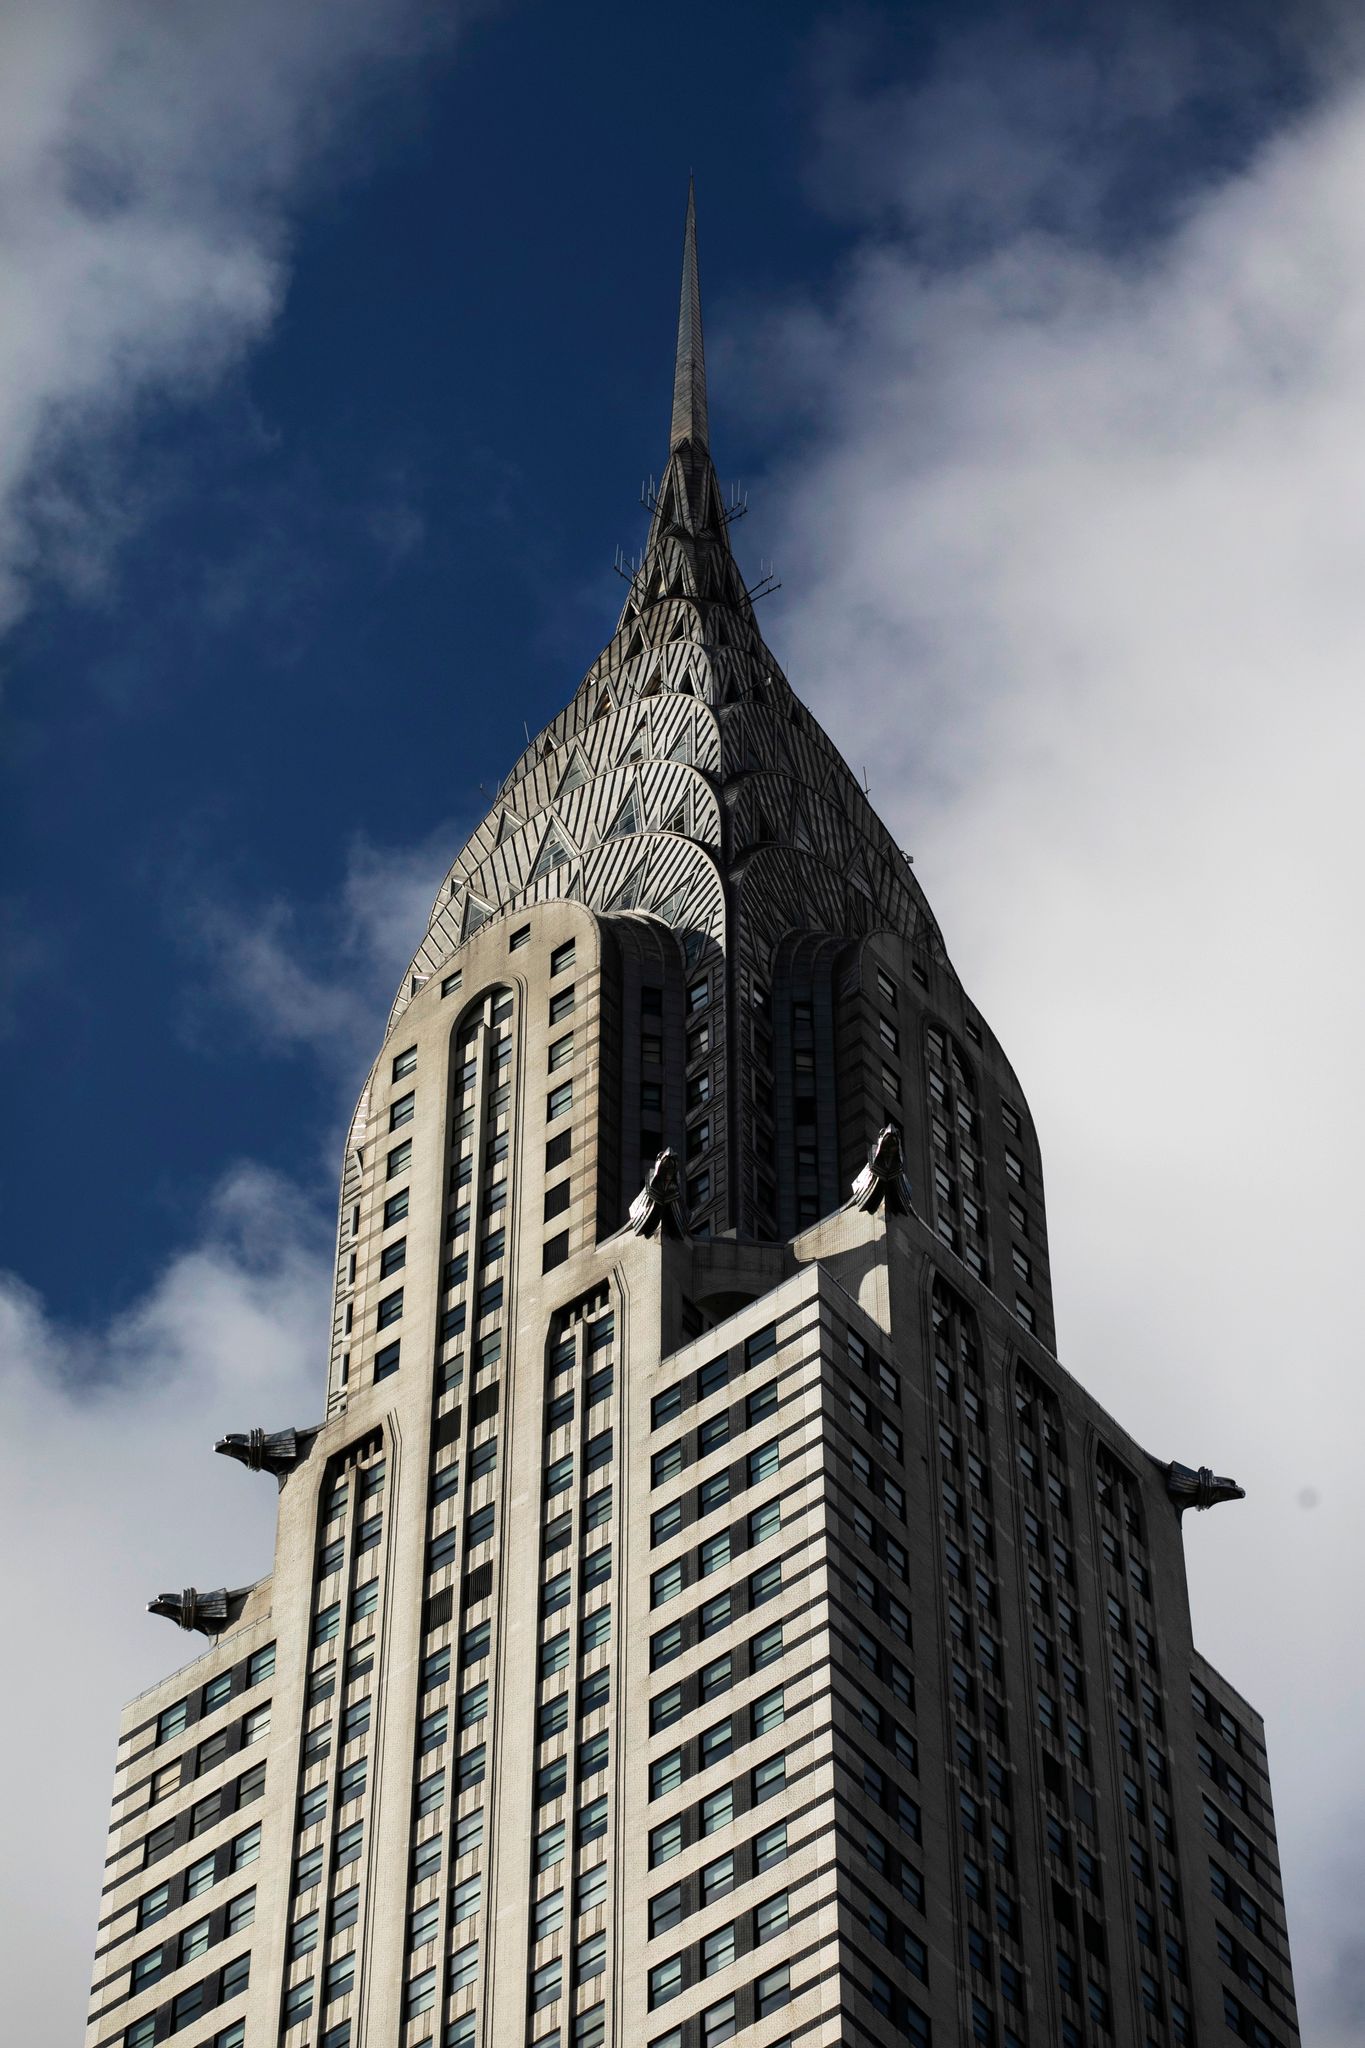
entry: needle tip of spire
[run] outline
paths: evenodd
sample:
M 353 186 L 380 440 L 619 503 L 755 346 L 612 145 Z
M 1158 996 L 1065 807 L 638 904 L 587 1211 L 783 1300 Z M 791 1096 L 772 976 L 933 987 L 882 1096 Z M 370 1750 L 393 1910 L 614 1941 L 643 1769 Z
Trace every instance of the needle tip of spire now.
M 698 273 L 694 177 L 690 172 L 688 191 L 670 445 L 670 451 L 689 441 L 705 449 L 708 445 L 708 423 L 704 347 Z

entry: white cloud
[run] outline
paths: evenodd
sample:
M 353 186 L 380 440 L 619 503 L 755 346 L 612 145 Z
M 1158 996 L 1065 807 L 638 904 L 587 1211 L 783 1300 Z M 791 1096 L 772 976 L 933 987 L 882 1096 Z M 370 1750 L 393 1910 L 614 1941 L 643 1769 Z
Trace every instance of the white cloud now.
M 912 208 L 887 227 L 885 192 L 963 194 L 958 122 L 926 119 L 914 93 L 877 102 L 877 190 L 867 192 L 856 97 L 829 116 L 856 137 L 838 189 L 847 208 L 863 190 L 868 231 L 833 306 L 791 309 L 770 328 L 763 374 L 808 411 L 808 445 L 777 491 L 792 677 L 854 763 L 873 763 L 872 797 L 915 858 L 959 969 L 1014 1057 L 1043 1136 L 1062 1359 L 1152 1451 L 1237 1475 L 1249 1500 L 1185 1523 L 1197 1641 L 1266 1714 L 1305 2031 L 1328 2048 L 1359 2038 L 1362 1779 L 1358 1730 L 1365 1660 L 1350 1569 L 1365 1536 L 1355 1448 L 1364 1414 L 1354 1310 L 1365 1099 L 1357 1042 L 1365 988 L 1357 936 L 1365 834 L 1357 783 L 1365 747 L 1365 505 L 1358 465 L 1365 434 L 1365 96 L 1354 73 L 1266 141 L 1238 173 L 1187 194 L 1158 240 L 1109 242 L 1095 230 L 1102 206 L 1038 204 L 1038 144 L 1076 115 L 1032 94 L 1023 139 L 1002 132 L 991 161 L 1019 165 L 1011 201 L 967 258 L 949 266 Z M 996 72 L 981 86 L 993 121 L 1007 129 L 1012 91 Z
M 35 582 L 51 576 L 85 592 L 100 586 L 119 541 L 138 517 L 139 481 L 120 458 L 123 439 L 156 402 L 204 390 L 270 329 L 288 282 L 289 212 L 306 181 L 338 168 L 330 150 L 348 115 L 363 106 L 371 133 L 388 88 L 416 77 L 415 57 L 447 43 L 467 7 L 416 0 L 235 0 L 231 7 L 163 5 L 161 0 L 11 0 L 4 13 L 5 59 L 0 68 L 0 303 L 0 628 L 22 609 Z
M 5 1867 L 0 1954 L 11 2037 L 38 2046 L 77 2038 L 83 2023 L 110 1790 L 114 1733 L 122 1703 L 174 1667 L 178 1649 L 165 1622 L 145 1614 L 145 1602 L 160 1591 L 251 1583 L 271 1567 L 275 1496 L 273 1484 L 211 1454 L 214 1439 L 228 1430 L 321 1419 L 331 1217 L 314 1214 L 285 1182 L 247 1164 L 227 1174 L 210 1204 L 199 1240 L 175 1254 L 149 1293 L 96 1328 L 64 1328 L 20 1281 L 0 1274 L 0 1481 L 8 1556 L 23 1563 L 9 1578 L 7 1627 L 13 1652 L 13 1677 L 0 1696 L 0 1742 L 7 1757 L 29 1761 L 8 1774 L 6 1836 L 23 1851 Z M 184 1662 L 194 1654 L 192 1638 L 177 1646 Z
M 223 882 L 196 894 L 177 922 L 177 936 L 209 969 L 187 997 L 193 1028 L 211 1034 L 226 1011 L 250 1024 L 262 1045 L 272 1050 L 301 1050 L 322 1056 L 329 1073 L 358 1085 L 378 1049 L 390 1003 L 428 921 L 434 897 L 462 835 L 455 827 L 443 824 L 416 846 L 380 848 L 361 837 L 352 841 L 340 889 L 334 897 L 302 908 L 278 898 L 250 905 L 234 899 Z

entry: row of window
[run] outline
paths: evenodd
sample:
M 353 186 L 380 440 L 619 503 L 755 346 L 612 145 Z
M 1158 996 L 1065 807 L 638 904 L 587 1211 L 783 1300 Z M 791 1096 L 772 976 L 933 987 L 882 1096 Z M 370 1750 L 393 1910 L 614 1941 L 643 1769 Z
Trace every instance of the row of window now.
M 649 1796 L 651 1801 L 674 1794 L 692 1774 L 705 1771 L 734 1752 L 748 1740 L 757 1740 L 783 1725 L 786 1717 L 785 1690 L 779 1687 L 755 1700 L 748 1709 L 728 1716 L 706 1728 L 686 1744 L 651 1761 L 649 1768 Z
M 141 1931 L 166 1917 L 183 1903 L 206 1894 L 227 1876 L 239 1873 L 257 1860 L 260 1852 L 261 1826 L 257 1823 L 220 1848 L 199 1859 L 181 1872 L 148 1890 L 138 1899 L 136 1909 L 136 1929 Z
M 779 1622 L 757 1632 L 745 1645 L 725 1651 L 686 1678 L 656 1693 L 649 1702 L 649 1725 L 651 1735 L 659 1733 L 725 1693 L 735 1683 L 766 1668 L 781 1659 L 784 1649 L 783 1624 Z
M 1229 1988 L 1225 1987 L 1223 1993 L 1223 2004 L 1225 2027 L 1253 2048 L 1285 2048 L 1282 2040 L 1271 2032 L 1238 1998 Z
M 354 1753 L 371 1731 L 373 1692 L 353 1693 L 374 1671 L 380 1586 L 372 1568 L 379 1545 L 387 1467 L 378 1430 L 339 1459 L 323 1504 L 318 1590 L 312 1634 L 313 1660 L 309 1675 L 303 1755 L 304 1782 L 297 1812 L 293 1891 L 296 1914 L 289 1928 L 287 1953 L 290 1965 L 314 1954 L 324 1938 L 348 1951 L 327 1959 L 322 1978 L 325 1999 L 341 1995 L 354 1984 L 354 1933 L 359 1911 L 359 1865 L 364 1848 L 365 1816 L 353 1812 L 368 1790 L 368 1755 Z M 345 1689 L 335 1725 L 340 1744 L 337 1764 L 327 1769 L 333 1746 L 333 1715 L 314 1716 L 336 1695 L 342 1599 L 327 1599 L 328 1580 L 348 1564 L 342 1522 L 351 1504 L 353 1483 L 356 1490 L 351 1567 L 354 1578 L 346 1613 L 345 1655 L 340 1678 Z M 288 1985 L 283 2016 L 285 2031 L 312 2013 L 315 1978 L 311 1975 Z M 306 1848 L 303 1840 L 324 1825 L 334 1791 L 337 1811 L 329 1855 L 326 1835 Z M 326 1872 L 330 1876 L 331 1900 L 325 1918 L 316 1894 Z M 338 2029 L 329 2027 L 322 2038 L 331 2041 Z
M 958 1814 L 964 1832 L 965 1962 L 971 1975 L 972 2039 L 994 2043 L 1021 2041 L 1019 1907 L 1013 1892 L 1012 1775 L 1007 1759 L 1007 1716 L 1003 1700 L 992 1688 L 1001 1684 L 1001 1648 L 992 1628 L 998 1608 L 987 1409 L 980 1379 L 980 1345 L 975 1320 L 966 1304 L 939 1279 L 934 1288 L 933 1311 L 945 1570 L 950 1582 L 971 1590 L 977 1609 L 975 1629 L 965 1607 L 949 1598 L 949 1626 L 954 1642 L 950 1681 L 961 1719 L 953 1729 L 954 1753 L 962 1776 Z M 1047 1740 L 1040 1751 L 1044 1786 L 1060 1803 L 1071 1783 L 1074 1804 L 1094 1818 L 1091 1794 L 1067 1774 L 1047 1743 L 1061 1744 L 1064 1715 L 1049 1688 L 1059 1672 L 1073 1707 L 1083 1699 L 1084 1683 L 1079 1664 L 1057 1657 L 1049 1632 L 1035 1624 L 1033 1631 L 1038 1726 Z M 1053 1876 L 1052 1907 L 1060 1933 L 1074 1932 L 1077 1922 L 1070 1890 Z M 1072 1877 L 1069 1829 L 1049 1812 L 1049 1846 Z M 1028 1565 L 1029 1583 L 1041 1620 L 1052 1620 L 1048 1585 L 1036 1565 Z M 1077 1760 L 1088 1760 L 1088 1735 L 1082 1719 L 1068 1711 L 1066 1738 Z M 1026 1527 L 1045 1545 L 1044 1522 L 1026 1508 Z M 1057 1514 L 1067 1511 L 1066 1488 L 1055 1473 Z M 964 1661 L 975 1642 L 981 1684 Z M 1069 1545 L 1061 1544 L 1059 1563 L 1070 1557 Z M 1085 1851 L 1088 1869 L 1099 1867 Z
M 719 2044 L 747 2030 L 748 2026 L 785 2006 L 792 1996 L 789 1965 L 782 1965 L 758 1976 L 744 1992 L 733 1994 L 704 2009 L 698 2023 L 700 2048 L 719 2048 Z M 678 2028 L 653 2039 L 649 2048 L 683 2048 L 683 2030 Z M 789 2048 L 789 2044 L 775 2044 L 775 2048 Z
M 786 1787 L 786 1755 L 781 1753 L 755 1766 L 748 1774 L 710 1793 L 682 1811 L 655 1825 L 648 1834 L 648 1864 L 653 1869 L 677 1856 L 689 1845 L 730 1827 L 738 1816 L 782 1793 Z
M 1215 1700 L 1201 1681 L 1192 1677 L 1190 1681 L 1191 1698 L 1196 1714 L 1210 1724 L 1236 1752 L 1257 1758 L 1261 1746 L 1254 1742 L 1231 1713 L 1220 1703 Z
M 788 1830 L 785 1821 L 760 1829 L 755 1835 L 702 1865 L 698 1871 L 664 1888 L 650 1899 L 648 1911 L 648 1933 L 652 1940 L 785 1860 L 788 1854 Z
M 765 1363 L 777 1353 L 776 1325 L 769 1324 L 744 1340 L 741 1362 L 728 1351 L 654 1395 L 651 1404 L 651 1428 L 657 1429 L 680 1417 L 685 1410 L 697 1402 L 703 1401 L 729 1384 L 736 1366 L 746 1373 Z
M 152 2044 L 172 2036 L 248 1988 L 250 1972 L 250 1953 L 244 1953 L 177 1994 L 166 2007 L 142 2017 L 127 2028 L 123 2038 L 125 2048 L 152 2048 Z M 204 2044 L 204 2048 L 240 2048 L 244 2038 L 244 2024 L 240 2022 L 226 2028 Z
M 650 1607 L 656 1609 L 677 1597 L 690 1585 L 718 1571 L 726 1569 L 733 1560 L 778 1534 L 782 1526 L 781 1501 L 773 1500 L 753 1510 L 742 1520 L 702 1541 L 694 1550 L 655 1570 L 650 1576 Z
M 267 1700 L 230 1725 L 216 1731 L 182 1756 L 153 1773 L 147 1782 L 147 1805 L 155 1805 L 214 1768 L 230 1756 L 265 1739 L 271 1727 L 271 1702 Z
M 913 2048 L 929 2048 L 931 2031 L 929 2019 L 912 1997 L 893 1986 L 884 1973 L 849 1945 L 844 1943 L 855 1986 L 863 1993 L 879 2016 L 890 2023 L 898 2040 L 902 2039 Z
M 577 1571 L 562 1555 L 574 1543 L 575 1515 L 583 1538 L 611 1521 L 612 1487 L 600 1484 L 615 1455 L 613 1427 L 586 1433 L 578 1447 L 555 1455 L 555 1439 L 574 1424 L 578 1394 L 573 1375 L 583 1373 L 584 1423 L 614 1397 L 615 1382 L 610 1350 L 615 1334 L 615 1315 L 603 1286 L 556 1313 L 546 1363 L 545 1522 L 542 1534 L 541 1627 L 611 1580 L 612 1548 L 609 1540 L 580 1552 Z M 610 1669 L 583 1671 L 580 1663 L 577 1689 L 553 1690 L 538 1706 L 534 1796 L 539 1810 L 573 1796 L 572 1842 L 580 1850 L 606 1836 L 609 1795 L 596 1787 L 610 1764 L 610 1728 L 586 1725 L 610 1709 Z M 543 1943 L 554 1940 L 565 1923 L 566 1887 L 559 1881 L 538 1892 L 540 1879 L 556 1875 L 569 1850 L 569 1822 L 560 1819 L 537 1829 L 527 1998 L 532 2017 L 558 2002 L 570 1988 L 588 1984 L 606 1969 L 606 1930 L 581 1932 L 568 1950 L 537 1961 Z M 613 1609 L 609 1601 L 579 1616 L 576 1631 L 566 1626 L 542 1633 L 538 1669 L 542 1686 L 548 1686 L 570 1669 L 576 1632 L 578 1656 L 587 1658 L 610 1642 Z M 573 1906 L 578 1917 L 597 1911 L 605 1901 L 608 1866 L 602 1861 L 577 1873 Z
M 193 1805 L 150 1831 L 144 1839 L 144 1866 L 154 1863 L 185 1842 L 206 1832 L 224 1818 L 264 1795 L 266 1765 L 263 1761 Z
M 135 1995 L 174 1971 L 201 1957 L 220 1940 L 232 1937 L 250 1927 L 255 1919 L 256 1892 L 254 1888 L 238 1895 L 217 1913 L 206 1916 L 183 1929 L 179 1935 L 135 1959 L 130 1970 L 129 1995 Z
M 653 1454 L 651 1460 L 651 1487 L 657 1488 L 676 1479 L 689 1464 L 700 1461 L 731 1439 L 735 1432 L 751 1428 L 776 1412 L 780 1404 L 778 1382 L 774 1380 L 750 1392 L 741 1408 L 738 1404 L 722 1411 L 671 1444 Z
M 259 1648 L 250 1656 L 210 1679 L 201 1687 L 161 1711 L 156 1720 L 155 1742 L 160 1746 L 183 1733 L 193 1722 L 205 1717 L 232 1698 L 234 1694 L 249 1689 L 272 1675 L 275 1669 L 276 1647 L 273 1642 Z
M 784 1890 L 763 1901 L 741 1919 L 721 1925 L 691 1947 L 651 1967 L 648 1976 L 648 2002 L 651 2010 L 672 2000 L 692 1985 L 731 1967 L 739 1956 L 786 1932 L 790 1917 L 789 1896 Z

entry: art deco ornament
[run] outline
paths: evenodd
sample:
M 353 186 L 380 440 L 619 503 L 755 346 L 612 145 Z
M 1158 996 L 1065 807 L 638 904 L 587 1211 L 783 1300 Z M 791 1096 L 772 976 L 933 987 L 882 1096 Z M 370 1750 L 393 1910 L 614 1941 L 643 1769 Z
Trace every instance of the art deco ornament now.
M 890 1213 L 909 1214 L 911 1207 L 910 1184 L 904 1172 L 904 1157 L 901 1135 L 895 1124 L 886 1124 L 878 1134 L 869 1151 L 867 1164 L 854 1181 L 852 1192 L 853 1205 L 870 1214 L 883 1206 Z
M 240 1617 L 250 1592 L 250 1587 L 231 1590 L 224 1588 L 201 1594 L 192 1586 L 177 1594 L 161 1594 L 147 1604 L 147 1612 L 172 1620 L 183 1630 L 215 1636 Z
M 681 1236 L 686 1233 L 686 1216 L 682 1198 L 681 1166 L 677 1153 L 671 1148 L 664 1148 L 657 1156 L 646 1178 L 644 1185 L 631 1204 L 629 1215 L 631 1229 L 638 1235 L 650 1237 L 662 1226 L 666 1235 Z
M 1223 1502 L 1245 1498 L 1245 1490 L 1229 1478 L 1216 1476 L 1209 1467 L 1201 1467 L 1196 1470 L 1173 1461 L 1165 1467 L 1167 1491 L 1181 1514 L 1190 1507 L 1203 1511 Z
M 216 1453 L 234 1459 L 251 1471 L 266 1471 L 275 1475 L 281 1485 L 286 1477 L 307 1455 L 318 1432 L 318 1426 L 302 1429 L 288 1428 L 272 1433 L 258 1427 L 244 1433 L 231 1433 L 216 1441 L 214 1448 Z

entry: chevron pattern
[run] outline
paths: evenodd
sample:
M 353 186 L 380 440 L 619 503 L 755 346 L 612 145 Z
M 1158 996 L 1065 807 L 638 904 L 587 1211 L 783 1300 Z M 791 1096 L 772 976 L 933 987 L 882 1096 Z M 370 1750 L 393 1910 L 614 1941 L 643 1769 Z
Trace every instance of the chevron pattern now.
M 691 967 L 724 956 L 740 1005 L 761 1001 L 784 937 L 802 931 L 853 939 L 883 929 L 943 958 L 941 935 L 907 862 L 827 735 L 795 696 L 763 637 L 730 542 L 728 517 L 708 447 L 693 207 L 689 204 L 675 393 L 674 445 L 656 495 L 648 540 L 613 634 L 561 714 L 530 743 L 451 867 L 390 1015 L 390 1028 L 421 983 L 444 972 L 461 944 L 490 920 L 557 896 L 577 900 L 603 917 L 650 917 L 674 931 Z M 767 1219 L 732 1191 L 729 1213 L 713 1220 L 768 1235 Z M 743 1043 L 725 1064 L 730 1089 L 754 1086 Z M 734 1191 L 750 1187 L 749 1162 L 739 1158 L 715 1182 Z M 723 1118 L 727 1129 L 746 1130 L 743 1114 Z

